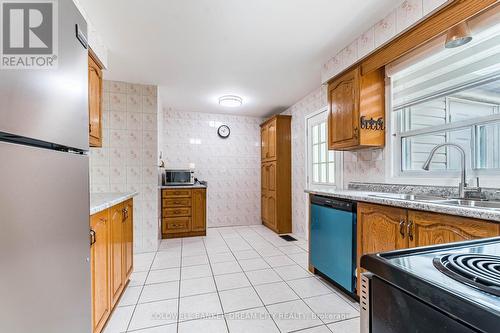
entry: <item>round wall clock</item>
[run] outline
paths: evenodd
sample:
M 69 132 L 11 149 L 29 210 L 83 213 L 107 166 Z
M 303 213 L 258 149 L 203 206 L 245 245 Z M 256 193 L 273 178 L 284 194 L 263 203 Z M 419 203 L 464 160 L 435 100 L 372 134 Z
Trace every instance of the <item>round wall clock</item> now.
M 230 133 L 230 128 L 226 125 L 221 125 L 218 129 L 218 134 L 220 137 L 225 139 L 229 137 Z

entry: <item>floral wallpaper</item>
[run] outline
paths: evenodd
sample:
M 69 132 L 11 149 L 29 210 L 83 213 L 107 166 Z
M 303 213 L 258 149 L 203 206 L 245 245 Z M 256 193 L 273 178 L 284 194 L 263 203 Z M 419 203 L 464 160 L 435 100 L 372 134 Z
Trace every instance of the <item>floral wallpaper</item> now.
M 91 192 L 113 192 L 136 191 L 140 193 L 134 198 L 134 252 L 141 252 L 155 251 L 158 246 L 158 215 L 157 132 L 157 86 L 145 85 L 114 81 L 104 81 L 103 94 L 103 143 L 102 148 L 91 148 L 90 158 L 91 162 Z
M 253 117 L 182 111 L 164 108 L 160 118 L 159 149 L 162 153 L 166 168 L 187 168 L 194 166 L 195 170 L 195 176 L 199 179 L 208 182 L 207 197 L 207 226 L 212 227 L 261 224 L 260 185 L 260 124 L 264 119 Z M 231 132 L 229 138 L 223 139 L 218 136 L 217 129 L 222 124 L 228 125 Z

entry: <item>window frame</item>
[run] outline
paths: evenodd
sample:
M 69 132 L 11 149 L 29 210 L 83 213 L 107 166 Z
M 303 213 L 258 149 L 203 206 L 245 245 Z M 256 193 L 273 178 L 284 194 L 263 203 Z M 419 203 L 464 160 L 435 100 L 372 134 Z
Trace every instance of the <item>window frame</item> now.
M 305 149 L 306 157 L 306 188 L 321 188 L 330 189 L 343 188 L 343 154 L 339 151 L 334 151 L 334 182 L 313 182 L 313 161 L 312 157 L 313 151 L 312 146 L 312 139 L 310 135 L 310 121 L 314 118 L 320 116 L 324 117 L 326 134 L 327 160 L 326 164 L 327 170 L 326 177 L 328 181 L 328 166 L 330 162 L 328 160 L 328 154 L 330 150 L 328 150 L 328 107 L 324 107 L 305 116 L 305 141 L 306 145 Z M 319 124 L 324 121 L 320 121 L 316 123 Z
M 419 178 L 423 179 L 427 178 L 454 177 L 460 176 L 460 170 L 442 170 L 430 169 L 429 171 L 403 170 L 402 145 L 403 138 L 413 137 L 420 135 L 440 133 L 463 129 L 471 129 L 471 151 L 467 152 L 468 164 L 467 173 L 472 176 L 491 176 L 500 174 L 500 168 L 480 169 L 477 168 L 478 161 L 477 160 L 477 127 L 483 125 L 493 122 L 500 122 L 500 108 L 498 104 L 468 100 L 450 96 L 446 96 L 446 116 L 448 117 L 450 113 L 449 109 L 450 101 L 455 100 L 468 103 L 489 105 L 497 107 L 499 113 L 474 119 L 474 118 L 436 126 L 431 128 L 426 128 L 401 132 L 403 121 L 402 116 L 402 112 L 398 112 L 392 109 L 392 95 L 390 95 L 389 109 L 391 113 L 391 127 L 392 147 L 393 151 L 392 158 L 392 173 L 393 177 L 402 178 Z

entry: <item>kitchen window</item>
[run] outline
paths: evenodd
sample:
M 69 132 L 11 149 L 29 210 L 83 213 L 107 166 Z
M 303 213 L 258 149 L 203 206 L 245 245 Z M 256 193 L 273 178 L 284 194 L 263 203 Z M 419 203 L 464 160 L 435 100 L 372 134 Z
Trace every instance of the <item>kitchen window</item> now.
M 307 178 L 308 186 L 334 186 L 340 183 L 340 169 L 337 164 L 341 157 L 339 152 L 329 151 L 327 142 L 328 134 L 327 122 L 328 117 L 328 113 L 326 109 L 322 110 L 306 117 L 307 129 L 306 135 L 307 137 L 307 166 L 308 174 Z
M 476 175 L 500 174 L 500 60 L 500 34 L 490 32 L 476 35 L 471 43 L 456 49 L 442 49 L 433 52 L 426 50 L 413 59 L 408 59 L 397 65 L 388 67 L 388 74 L 391 84 L 392 121 L 393 175 L 397 177 L 438 177 L 449 174 L 455 174 L 460 168 L 460 156 L 456 149 L 448 147 L 441 148 L 436 154 L 430 166 L 430 172 L 423 171 L 422 167 L 432 148 L 441 143 L 455 143 L 465 148 L 468 167 Z

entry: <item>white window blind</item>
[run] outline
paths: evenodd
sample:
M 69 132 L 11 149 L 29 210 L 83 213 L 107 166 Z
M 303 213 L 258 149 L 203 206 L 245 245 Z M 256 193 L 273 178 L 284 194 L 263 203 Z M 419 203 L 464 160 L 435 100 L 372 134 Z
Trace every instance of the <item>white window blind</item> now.
M 500 77 L 500 36 L 497 31 L 490 29 L 474 36 L 472 42 L 456 49 L 446 49 L 442 46 L 436 48 L 437 50 L 426 56 L 424 61 L 419 60 L 415 63 L 392 74 L 390 68 L 388 74 L 391 78 L 393 111 L 397 111 L 407 107 L 440 97 L 449 95 L 453 93 L 491 80 Z

